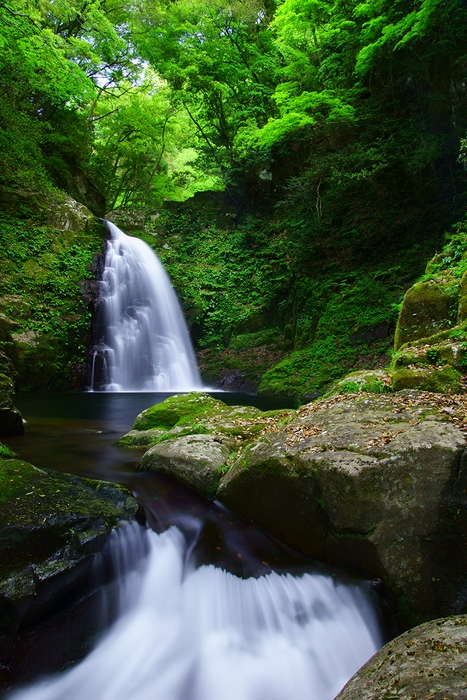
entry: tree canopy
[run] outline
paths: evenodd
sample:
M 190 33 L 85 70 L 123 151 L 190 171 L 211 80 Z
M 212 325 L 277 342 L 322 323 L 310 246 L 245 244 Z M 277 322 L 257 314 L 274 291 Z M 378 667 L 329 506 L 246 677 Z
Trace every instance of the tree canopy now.
M 0 5 L 0 150 L 2 187 L 54 184 L 72 191 L 75 172 L 84 173 L 100 191 L 107 207 L 157 204 L 165 197 L 182 198 L 196 190 L 238 181 L 265 162 L 288 163 L 281 180 L 289 204 L 298 200 L 321 220 L 327 198 L 329 210 L 336 211 L 334 203 L 365 182 L 370 188 L 390 173 L 408 180 L 414 197 L 424 197 L 418 178 L 426 176 L 450 209 L 460 205 L 456 171 L 459 143 L 467 130 L 465 81 L 467 8 L 462 0 L 367 0 L 236 0 L 226 3 L 219 0 L 147 0 L 127 5 L 111 0 L 1 0 Z

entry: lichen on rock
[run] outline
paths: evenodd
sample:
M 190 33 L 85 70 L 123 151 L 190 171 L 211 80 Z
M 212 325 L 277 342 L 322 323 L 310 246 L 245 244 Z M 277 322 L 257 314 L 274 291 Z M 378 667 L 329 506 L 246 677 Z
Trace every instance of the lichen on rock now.
M 426 698 L 433 700 L 464 700 L 467 696 L 466 688 L 467 666 L 467 615 L 461 615 L 442 619 L 436 619 L 409 630 L 387 644 L 368 661 L 350 680 L 336 698 L 336 700 L 380 700 L 392 698 L 400 700 L 410 700 Z

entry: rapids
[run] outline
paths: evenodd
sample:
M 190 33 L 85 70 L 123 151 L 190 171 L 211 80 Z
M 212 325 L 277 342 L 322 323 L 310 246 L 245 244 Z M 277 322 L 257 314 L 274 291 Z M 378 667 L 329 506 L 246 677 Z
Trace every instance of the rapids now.
M 133 568 L 120 579 L 120 617 L 86 658 L 72 669 L 9 695 L 11 700 L 332 700 L 349 678 L 382 645 L 374 612 L 362 587 L 339 583 L 330 575 L 307 573 L 298 576 L 270 571 L 267 575 L 243 579 L 212 565 L 190 566 L 186 540 L 180 529 L 174 526 L 160 534 L 143 529 L 140 536 L 147 539 L 148 554 L 142 572 Z M 134 528 L 127 528 L 134 547 Z M 125 546 L 121 537 L 116 540 L 118 547 Z

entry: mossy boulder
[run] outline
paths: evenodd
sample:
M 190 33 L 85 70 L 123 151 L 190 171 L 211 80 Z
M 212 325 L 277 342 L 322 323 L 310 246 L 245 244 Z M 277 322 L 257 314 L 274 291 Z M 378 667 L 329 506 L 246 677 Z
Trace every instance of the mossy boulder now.
M 392 390 L 397 391 L 408 389 L 416 389 L 441 393 L 458 393 L 462 391 L 462 374 L 451 366 L 446 366 L 442 367 L 406 367 L 399 369 L 392 374 Z
M 266 412 L 251 406 L 229 406 L 203 393 L 192 392 L 189 394 L 170 397 L 161 403 L 147 409 L 137 416 L 132 430 L 118 441 L 118 445 L 137 446 L 166 441 L 189 435 L 214 433 L 236 438 L 239 443 L 257 436 L 273 422 L 280 420 L 285 424 L 295 416 L 295 411 L 286 409 Z
M 227 465 L 231 452 L 235 447 L 235 441 L 224 436 L 223 435 L 191 435 L 178 438 L 158 444 L 153 447 L 145 453 L 138 468 L 144 471 L 148 470 L 170 475 L 208 498 L 214 498 L 221 475 L 222 471 Z
M 0 459 L 0 632 L 7 635 L 15 634 L 19 628 L 47 614 L 65 593 L 82 583 L 91 573 L 91 567 L 96 552 L 101 551 L 113 528 L 135 516 L 138 506 L 129 492 L 114 485 L 38 469 L 30 464 L 18 459 Z
M 168 430 L 178 425 L 186 424 L 202 417 L 207 413 L 225 405 L 206 394 L 198 392 L 192 392 L 186 395 L 182 394 L 170 397 L 161 403 L 153 406 L 145 410 L 137 416 L 133 425 L 133 430 L 147 430 L 151 429 Z
M 234 463 L 220 481 L 216 497 L 241 516 L 256 523 L 302 553 L 329 563 L 383 579 L 397 601 L 399 622 L 406 626 L 436 615 L 452 612 L 463 587 L 461 572 L 467 568 L 464 540 L 467 526 L 467 511 L 461 508 L 456 528 L 452 527 L 456 516 L 450 508 L 457 497 L 462 501 L 465 485 L 458 468 L 466 445 L 462 432 L 444 418 L 425 397 L 414 392 L 378 395 L 367 393 L 351 400 L 342 395 L 302 407 L 296 420 L 243 446 Z M 449 567 L 439 559 L 439 552 L 447 549 L 459 553 L 459 559 Z
M 88 208 L 68 195 L 61 193 L 52 193 L 54 194 L 43 195 L 43 205 L 46 212 L 47 222 L 48 225 L 59 230 L 79 232 L 88 232 L 96 223 L 96 217 Z
M 377 393 L 382 393 L 390 390 L 390 379 L 387 371 L 381 370 L 360 370 L 362 371 L 353 372 L 347 375 L 342 379 L 334 383 L 327 391 L 326 396 L 341 393 L 350 393 L 366 391 Z
M 416 283 L 409 289 L 404 297 L 396 329 L 394 346 L 396 350 L 406 343 L 423 338 L 427 338 L 438 332 L 453 326 L 456 322 L 459 298 L 459 285 L 455 281 L 429 280 Z
M 153 446 L 144 455 L 138 469 L 151 470 L 169 474 L 205 496 L 214 497 L 219 479 L 228 469 L 240 446 L 275 426 L 283 426 L 296 417 L 296 411 L 290 410 L 262 411 L 252 406 L 229 406 L 204 394 L 194 392 L 187 395 L 170 397 L 163 402 L 145 411 L 137 417 L 134 426 L 156 424 L 160 428 L 149 428 L 145 430 L 133 429 L 118 441 L 118 446 L 137 447 Z M 170 429 L 160 430 L 161 425 L 174 425 Z
M 399 700 L 429 699 L 434 700 L 464 700 L 467 696 L 466 688 L 467 668 L 467 615 L 461 615 L 447 618 L 433 620 L 409 630 L 387 644 L 366 663 L 351 679 L 335 700 L 380 700 L 392 698 Z
M 439 342 L 427 342 L 405 346 L 396 353 L 393 360 L 392 367 L 395 370 L 407 367 L 418 365 L 430 366 L 449 365 L 462 372 L 467 368 L 467 342 L 464 340 L 452 340 L 446 339 Z
M 166 434 L 166 431 L 162 430 L 151 429 L 147 430 L 132 430 L 130 431 L 119 439 L 116 444 L 120 447 L 133 447 L 138 448 L 151 446 L 156 443 L 159 437 Z
M 11 339 L 11 333 L 18 329 L 18 324 L 16 320 L 10 318 L 3 313 L 0 313 L 0 341 L 7 341 Z

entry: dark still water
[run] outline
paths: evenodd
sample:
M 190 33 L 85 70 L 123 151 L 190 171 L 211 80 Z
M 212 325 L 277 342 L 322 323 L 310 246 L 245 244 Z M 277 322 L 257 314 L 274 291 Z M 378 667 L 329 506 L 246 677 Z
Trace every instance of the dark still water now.
M 121 578 L 119 618 L 83 660 L 67 671 L 12 694 L 15 699 L 26 700 L 192 700 L 331 700 L 355 671 L 383 644 L 369 582 L 356 580 L 303 558 L 254 526 L 236 517 L 219 503 L 206 500 L 171 479 L 152 473 L 137 473 L 135 469 L 144 450 L 114 447 L 115 440 L 130 429 L 137 413 L 166 398 L 168 394 L 109 393 L 20 395 L 16 403 L 31 427 L 24 436 L 5 440 L 21 457 L 37 466 L 125 484 L 145 507 L 149 529 L 139 531 L 147 554 L 145 566 Z M 236 394 L 217 394 L 220 399 L 231 404 L 249 403 L 263 409 L 291 407 L 289 403 Z

